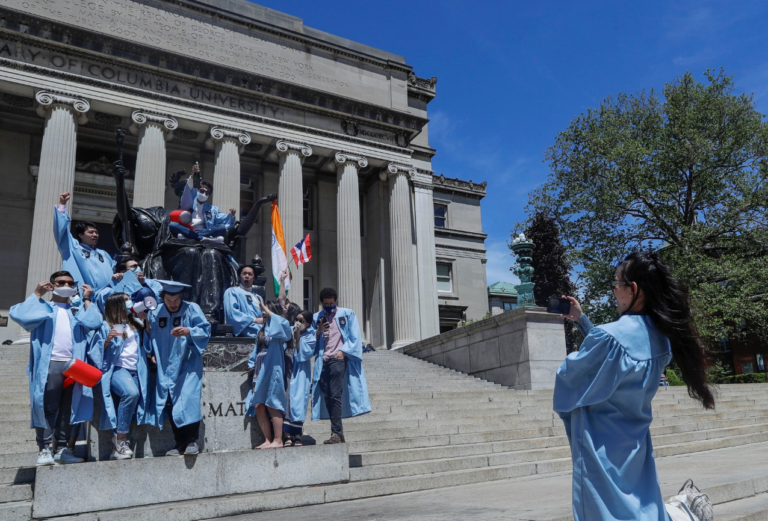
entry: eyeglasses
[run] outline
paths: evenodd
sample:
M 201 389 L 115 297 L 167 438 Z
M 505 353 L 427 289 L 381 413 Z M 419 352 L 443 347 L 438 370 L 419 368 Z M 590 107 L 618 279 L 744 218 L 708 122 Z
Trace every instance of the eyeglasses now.
M 198 189 L 198 192 L 202 194 L 207 195 L 210 193 L 208 189 L 206 188 L 202 188 Z
M 56 286 L 60 287 L 65 285 L 71 287 L 75 287 L 75 281 L 69 280 L 57 280 L 53 282 Z
M 297 319 L 297 322 L 304 324 L 306 324 L 306 321 L 303 319 Z
M 611 284 L 612 288 L 614 288 L 614 289 L 621 286 L 628 286 L 631 284 L 625 281 L 612 281 Z

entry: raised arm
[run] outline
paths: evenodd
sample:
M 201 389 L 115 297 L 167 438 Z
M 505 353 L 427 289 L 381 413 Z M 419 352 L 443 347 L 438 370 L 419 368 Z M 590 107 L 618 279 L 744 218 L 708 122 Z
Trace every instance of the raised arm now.
M 81 247 L 79 243 L 70 232 L 71 219 L 66 208 L 66 204 L 71 197 L 70 192 L 65 192 L 60 195 L 59 202 L 54 211 L 54 236 L 59 252 L 64 260 L 71 258 L 74 251 Z
M 277 194 L 271 194 L 262 198 L 261 198 L 256 202 L 247 215 L 243 217 L 237 227 L 229 228 L 234 231 L 234 235 L 240 236 L 244 236 L 249 232 L 255 221 L 260 209 L 264 204 L 269 203 L 277 199 Z

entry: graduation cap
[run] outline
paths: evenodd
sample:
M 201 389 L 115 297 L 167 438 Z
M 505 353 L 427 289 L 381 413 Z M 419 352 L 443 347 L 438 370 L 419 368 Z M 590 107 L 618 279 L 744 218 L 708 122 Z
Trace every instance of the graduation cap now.
M 164 292 L 170 295 L 181 293 L 185 288 L 190 288 L 191 286 L 183 283 L 167 280 L 157 280 L 157 282 L 161 284 Z
M 138 280 L 133 272 L 129 271 L 124 273 L 122 278 L 120 282 L 114 286 L 114 290 L 116 293 L 120 292 L 128 295 L 132 295 L 141 289 L 142 289 L 142 285 Z

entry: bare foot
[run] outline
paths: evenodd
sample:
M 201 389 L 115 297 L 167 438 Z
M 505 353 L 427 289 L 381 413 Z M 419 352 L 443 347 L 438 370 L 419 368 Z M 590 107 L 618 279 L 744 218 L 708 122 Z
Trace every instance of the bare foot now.
M 278 439 L 275 440 L 275 441 L 270 444 L 266 447 L 264 448 L 283 448 L 283 444 L 282 440 Z
M 268 440 L 256 447 L 254 447 L 254 450 L 259 450 L 267 448 L 269 448 L 270 444 L 270 443 Z

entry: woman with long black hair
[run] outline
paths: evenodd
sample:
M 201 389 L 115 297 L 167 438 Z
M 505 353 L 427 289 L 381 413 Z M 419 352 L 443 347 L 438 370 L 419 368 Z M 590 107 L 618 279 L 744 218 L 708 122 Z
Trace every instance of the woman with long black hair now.
M 673 358 L 680 369 L 690 396 L 699 400 L 706 409 L 714 408 L 714 397 L 706 378 L 707 360 L 692 319 L 687 292 L 673 276 L 667 264 L 655 253 L 638 252 L 627 256 L 616 271 L 612 286 L 621 318 L 617 321 L 594 328 L 575 298 L 568 297 L 572 307 L 567 318 L 573 320 L 586 337 L 579 351 L 569 355 L 558 370 L 554 395 L 554 409 L 563 419 L 571 447 L 573 464 L 573 509 L 575 521 L 638 519 L 646 521 L 667 521 L 667 516 L 657 476 L 650 434 L 652 417 L 651 402 L 658 389 L 661 374 Z

